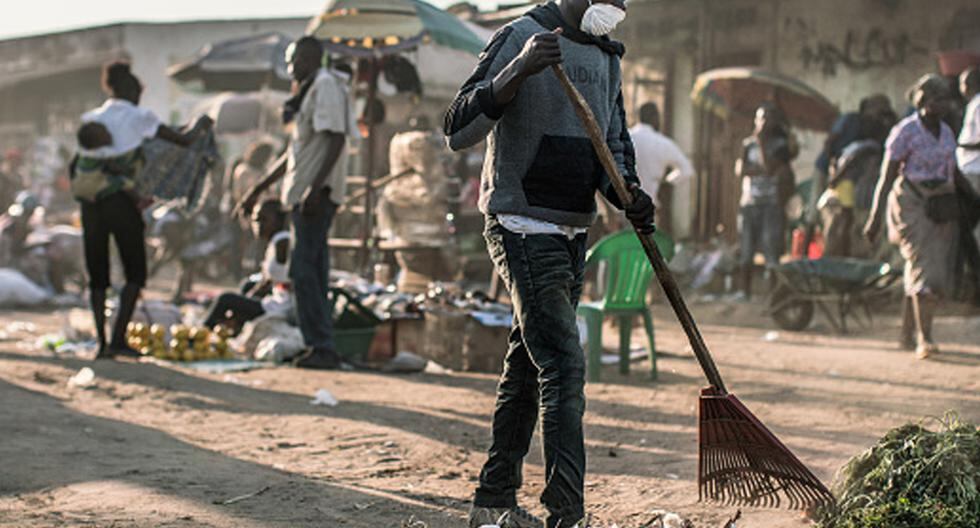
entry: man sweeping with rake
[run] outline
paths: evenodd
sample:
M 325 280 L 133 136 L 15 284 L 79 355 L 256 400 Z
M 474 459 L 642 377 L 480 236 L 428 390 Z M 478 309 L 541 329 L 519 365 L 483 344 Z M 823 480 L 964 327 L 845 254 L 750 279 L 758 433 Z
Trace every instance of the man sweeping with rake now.
M 469 147 L 491 133 L 481 187 L 480 209 L 487 215 L 486 238 L 491 258 L 511 293 L 515 316 L 493 423 L 493 440 L 470 515 L 471 528 L 496 522 L 507 527 L 539 527 L 542 523 L 516 504 L 516 491 L 521 482 L 521 463 L 528 450 L 539 406 L 542 422 L 546 483 L 541 499 L 548 511 L 547 528 L 586 528 L 583 502 L 585 459 L 581 420 L 584 409 L 584 362 L 574 322 L 574 311 L 581 289 L 585 247 L 582 230 L 593 220 L 596 189 L 625 212 L 709 383 L 700 394 L 698 409 L 698 481 L 700 498 L 741 504 L 811 510 L 830 505 L 834 499 L 825 486 L 726 386 L 653 237 L 653 203 L 638 187 L 622 104 L 619 63 L 623 47 L 605 37 L 626 15 L 621 0 L 559 0 L 542 5 L 500 30 L 490 42 L 471 78 L 465 83 L 447 113 L 445 132 L 453 149 Z
M 547 511 L 547 528 L 583 528 L 585 457 L 583 430 L 585 361 L 576 326 L 575 311 L 583 284 L 587 228 L 595 221 L 595 192 L 599 191 L 615 206 L 622 208 L 588 136 L 550 67 L 562 63 L 596 115 L 620 173 L 628 178 L 632 200 L 625 214 L 639 231 L 653 233 L 653 200 L 639 189 L 622 101 L 620 63 L 625 47 L 606 36 L 627 15 L 622 0 L 559 0 L 538 6 L 498 31 L 487 45 L 473 74 L 464 84 L 447 112 L 444 131 L 453 150 L 471 147 L 490 135 L 482 177 L 479 207 L 486 216 L 485 236 L 490 256 L 510 293 L 515 313 L 503 374 L 499 383 L 488 459 L 482 470 L 469 521 L 470 528 L 502 522 L 508 527 L 537 528 L 545 524 L 517 505 L 516 493 L 522 482 L 522 461 L 528 451 L 537 418 L 541 414 L 546 481 L 541 500 Z

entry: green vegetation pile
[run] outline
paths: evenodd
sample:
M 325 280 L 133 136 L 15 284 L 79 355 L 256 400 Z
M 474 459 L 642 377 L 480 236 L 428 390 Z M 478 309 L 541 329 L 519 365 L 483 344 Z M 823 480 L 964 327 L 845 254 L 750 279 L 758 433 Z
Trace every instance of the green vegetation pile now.
M 921 424 L 908 424 L 889 431 L 877 444 L 849 461 L 840 471 L 833 487 L 837 503 L 834 509 L 824 512 L 820 526 L 826 528 L 980 528 L 980 431 L 976 425 L 962 422 L 953 412 L 936 421 L 934 432 Z

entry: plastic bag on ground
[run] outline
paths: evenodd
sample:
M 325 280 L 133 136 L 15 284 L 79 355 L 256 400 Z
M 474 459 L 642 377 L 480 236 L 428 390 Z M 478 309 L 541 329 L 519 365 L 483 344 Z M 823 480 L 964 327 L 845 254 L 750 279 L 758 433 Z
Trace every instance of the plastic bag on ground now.
M 88 367 L 84 367 L 69 379 L 67 383 L 69 387 L 73 387 L 84 388 L 93 385 L 95 380 L 95 375 L 93 370 Z
M 314 395 L 314 399 L 310 401 L 310 405 L 335 407 L 340 403 L 327 389 L 318 389 Z
M 675 513 L 662 510 L 655 510 L 652 512 L 653 518 L 650 523 L 646 524 L 651 528 L 693 528 L 694 525 L 688 520 Z
M 254 353 L 254 358 L 260 361 L 276 363 L 283 363 L 293 358 L 303 351 L 305 345 L 301 334 L 297 328 L 294 334 L 272 337 L 267 337 L 261 340 L 256 347 Z
M 245 324 L 240 335 L 230 342 L 231 346 L 247 356 L 257 358 L 257 352 L 259 345 L 264 339 L 273 338 L 282 340 L 295 339 L 299 335 L 299 341 L 302 342 L 301 334 L 298 328 L 289 324 L 283 317 L 271 315 L 265 315 Z
M 412 373 L 425 371 L 428 364 L 428 360 L 410 352 L 404 351 L 399 351 L 394 357 L 385 364 L 382 370 L 386 372 L 399 373 Z
M 0 306 L 15 306 L 30 307 L 39 305 L 48 301 L 51 296 L 48 292 L 30 280 L 24 275 L 16 270 L 8 268 L 0 268 Z

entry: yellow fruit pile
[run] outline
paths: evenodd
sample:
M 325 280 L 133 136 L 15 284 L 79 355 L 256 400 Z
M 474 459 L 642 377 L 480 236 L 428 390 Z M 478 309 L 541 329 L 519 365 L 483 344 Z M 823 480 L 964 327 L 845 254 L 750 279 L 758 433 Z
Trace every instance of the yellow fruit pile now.
M 227 342 L 231 332 L 225 327 L 218 325 L 213 331 L 205 327 L 193 327 L 182 325 L 175 325 L 170 328 L 170 342 L 166 342 L 167 334 L 166 329 L 160 324 L 147 325 L 140 323 L 130 323 L 127 329 L 128 344 L 145 355 L 172 361 L 192 361 L 222 359 L 229 359 L 234 357 Z

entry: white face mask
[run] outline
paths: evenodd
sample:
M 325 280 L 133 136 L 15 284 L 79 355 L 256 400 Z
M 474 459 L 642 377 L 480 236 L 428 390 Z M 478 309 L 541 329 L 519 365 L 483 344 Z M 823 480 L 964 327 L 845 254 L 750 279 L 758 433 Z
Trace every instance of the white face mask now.
M 620 23 L 625 19 L 626 15 L 625 11 L 611 4 L 605 3 L 592 3 L 587 9 L 583 16 L 580 25 L 580 29 L 584 32 L 594 36 L 603 36 L 612 32 L 616 27 Z

